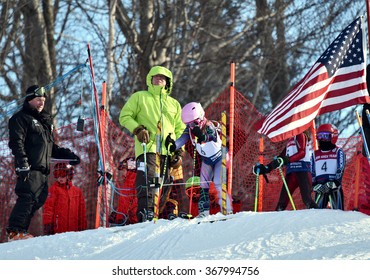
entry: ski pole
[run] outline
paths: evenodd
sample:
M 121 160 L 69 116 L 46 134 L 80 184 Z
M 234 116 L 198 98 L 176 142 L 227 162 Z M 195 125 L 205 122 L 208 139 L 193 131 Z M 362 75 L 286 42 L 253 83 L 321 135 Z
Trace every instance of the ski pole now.
M 155 188 L 154 197 L 154 222 L 156 218 L 157 219 L 158 219 L 159 209 L 158 210 L 159 205 L 157 205 L 156 201 L 157 201 L 160 195 L 159 193 L 159 189 L 162 182 L 160 182 L 161 176 L 160 178 L 161 169 L 161 165 L 162 145 L 162 128 L 161 117 L 160 119 L 157 123 L 157 129 L 155 139 L 156 137 L 156 144 L 155 165 L 155 169 L 154 184 Z
M 195 173 L 196 159 L 196 148 L 197 147 L 193 146 L 194 151 L 193 152 L 193 161 L 192 178 L 192 186 L 190 190 L 190 194 L 189 207 L 189 214 L 191 215 L 192 206 L 193 196 L 194 180 Z
M 329 193 L 329 202 L 332 210 L 333 209 L 339 209 L 338 205 L 338 201 L 337 201 L 336 197 L 333 196 L 333 193 Z M 339 193 L 337 197 L 338 199 L 339 195 Z
M 155 206 L 155 211 L 153 221 L 155 224 L 159 217 L 160 200 L 161 196 L 161 194 L 164 182 L 167 178 L 167 164 L 169 153 L 168 149 L 167 148 L 165 160 L 163 166 L 163 171 L 162 178 L 158 191 L 158 196 L 156 197 Z
M 146 208 L 147 214 L 149 210 L 148 205 L 148 187 L 149 189 L 148 182 L 147 165 L 147 154 L 146 143 L 144 142 L 141 144 L 143 148 L 144 166 L 145 183 L 146 199 Z
M 279 167 L 278 167 L 280 174 L 282 178 L 282 180 L 288 195 L 290 201 L 293 209 L 296 210 L 296 208 L 291 195 L 288 187 L 282 170 L 282 166 L 284 162 L 282 158 L 278 157 L 277 159 L 280 163 Z
M 260 165 L 258 162 L 257 167 L 257 172 L 254 171 L 254 167 L 253 170 L 253 174 L 257 175 L 256 176 L 256 186 L 255 197 L 254 208 L 254 212 L 257 212 L 258 201 L 259 185 L 259 178 L 260 168 L 258 166 Z

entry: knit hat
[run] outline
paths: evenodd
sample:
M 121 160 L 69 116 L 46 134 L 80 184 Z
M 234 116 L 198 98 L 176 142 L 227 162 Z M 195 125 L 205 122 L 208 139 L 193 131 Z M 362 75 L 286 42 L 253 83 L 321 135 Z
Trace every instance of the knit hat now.
M 26 97 L 25 102 L 27 102 L 37 97 L 46 97 L 45 87 L 40 87 L 37 85 L 33 85 L 29 87 L 28 87 L 26 91 Z

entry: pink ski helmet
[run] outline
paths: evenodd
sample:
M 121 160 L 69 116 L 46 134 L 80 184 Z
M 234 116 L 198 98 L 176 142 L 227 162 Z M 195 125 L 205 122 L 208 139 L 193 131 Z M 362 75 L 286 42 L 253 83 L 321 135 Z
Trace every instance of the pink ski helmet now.
M 200 103 L 194 102 L 190 102 L 183 107 L 181 115 L 182 121 L 186 124 L 191 122 L 197 119 L 203 120 L 204 118 L 205 113 Z

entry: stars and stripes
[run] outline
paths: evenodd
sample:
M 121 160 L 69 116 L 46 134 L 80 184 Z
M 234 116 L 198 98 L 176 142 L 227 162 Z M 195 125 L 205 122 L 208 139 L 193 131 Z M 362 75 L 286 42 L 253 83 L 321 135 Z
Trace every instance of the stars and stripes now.
M 343 30 L 335 40 L 330 45 L 305 76 L 288 94 L 265 119 L 258 124 L 258 132 L 267 136 L 274 142 L 282 141 L 300 133 L 310 127 L 312 120 L 319 115 L 348 107 L 353 105 L 365 103 L 370 103 L 370 99 L 367 92 L 366 81 L 366 63 L 364 54 L 366 53 L 365 37 L 363 27 L 363 18 L 359 17 Z

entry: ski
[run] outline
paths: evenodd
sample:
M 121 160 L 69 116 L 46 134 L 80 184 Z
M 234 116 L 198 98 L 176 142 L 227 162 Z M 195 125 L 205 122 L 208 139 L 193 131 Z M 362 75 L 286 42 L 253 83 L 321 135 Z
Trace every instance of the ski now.
M 213 223 L 222 221 L 226 221 L 230 219 L 228 218 L 218 218 L 220 219 L 205 220 L 203 220 L 197 221 L 197 224 L 206 223 Z
M 229 220 L 235 218 L 231 216 L 230 215 L 218 217 L 212 217 L 212 215 L 210 216 L 199 218 L 195 218 L 197 224 L 206 223 L 212 223 L 216 222 Z
M 190 217 L 186 218 L 188 217 L 182 217 L 178 216 L 176 217 L 171 219 L 167 219 L 170 221 L 179 220 L 185 220 L 190 221 L 194 219 L 194 217 Z
M 127 231 L 141 229 L 146 228 L 149 224 L 153 224 L 152 223 L 148 221 L 138 224 L 134 224 L 118 226 L 112 227 L 115 228 L 111 233 L 113 234 L 115 233 Z

